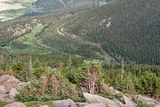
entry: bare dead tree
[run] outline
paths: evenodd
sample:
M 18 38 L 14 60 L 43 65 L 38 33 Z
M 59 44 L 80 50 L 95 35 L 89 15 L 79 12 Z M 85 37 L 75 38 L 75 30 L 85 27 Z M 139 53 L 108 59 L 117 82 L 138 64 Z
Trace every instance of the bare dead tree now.
M 87 88 L 88 92 L 93 94 L 97 92 L 98 92 L 99 88 L 98 90 L 99 85 L 98 84 L 99 80 L 98 73 L 96 68 L 89 68 L 91 69 L 87 69 L 86 80 L 85 79 L 85 84 Z
M 30 54 L 29 61 L 29 71 L 32 71 L 32 56 Z
M 41 87 L 39 88 L 41 88 L 40 91 L 41 95 L 44 96 L 45 94 L 45 92 L 48 86 L 48 77 L 46 75 L 42 75 L 40 78 Z
M 53 75 L 54 76 L 50 77 L 50 86 L 51 86 L 53 90 L 52 90 L 55 94 L 57 97 L 58 93 L 58 88 L 61 82 L 61 79 Z

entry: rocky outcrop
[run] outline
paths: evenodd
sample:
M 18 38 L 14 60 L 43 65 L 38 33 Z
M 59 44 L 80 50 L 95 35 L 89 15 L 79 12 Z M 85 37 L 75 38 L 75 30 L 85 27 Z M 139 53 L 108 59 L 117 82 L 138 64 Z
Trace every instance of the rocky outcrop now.
M 156 104 L 155 107 L 160 107 L 160 104 Z
M 31 107 L 51 107 L 41 102 L 33 102 L 32 104 L 31 102 Z
M 137 100 L 146 104 L 154 105 L 156 107 L 160 107 L 160 102 L 157 101 L 149 97 L 140 95 L 137 95 L 136 98 Z
M 92 103 L 94 104 L 89 104 L 83 107 L 106 107 L 105 104 L 101 103 Z
M 0 85 L 0 94 L 3 94 L 7 92 L 6 88 L 4 86 Z
M 101 103 L 105 104 L 106 107 L 119 107 L 114 101 L 100 96 L 92 94 L 87 93 L 83 93 L 84 96 L 88 103 Z
M 115 103 L 120 107 L 125 107 L 125 104 L 124 104 L 118 100 L 116 99 L 114 99 Z
M 124 95 L 123 94 L 123 98 L 125 102 L 125 107 L 137 107 L 136 103 L 134 102 L 128 97 Z
M 9 26 L 11 27 L 8 27 L 7 32 L 8 33 L 12 36 L 15 37 L 16 36 L 20 36 L 30 31 L 36 26 L 39 24 L 40 24 L 40 20 L 36 19 L 32 19 L 31 22 L 21 23 L 14 24 Z
M 83 93 L 84 96 L 87 102 L 92 104 L 93 103 L 100 103 L 105 105 L 105 107 L 137 107 L 137 105 L 134 101 L 133 102 L 131 98 L 124 95 L 123 94 L 122 100 L 125 102 L 123 103 L 116 99 L 110 100 L 112 99 L 108 99 L 97 95 L 87 93 Z M 88 107 L 88 106 L 89 105 L 85 106 Z
M 16 88 L 12 88 L 9 92 L 9 97 L 12 99 L 14 99 L 18 93 L 17 89 Z
M 25 104 L 18 102 L 14 102 L 9 104 L 8 104 L 3 107 L 26 107 Z
M 21 82 L 13 76 L 7 75 L 4 75 L 0 76 L 0 85 L 6 88 L 4 89 L 9 92 L 12 88 L 14 88 L 18 86 L 18 84 L 22 83 Z
M 73 100 L 69 99 L 65 100 L 58 100 L 53 102 L 53 106 L 56 107 L 77 107 L 75 102 Z
M 83 107 L 88 105 L 88 103 L 77 102 L 77 104 L 76 102 L 77 107 Z
M 19 81 L 18 79 L 13 76 L 9 75 L 3 75 L 1 76 L 0 77 L 0 101 L 9 103 L 14 101 L 14 97 L 18 94 L 17 88 L 19 88 L 21 86 L 23 82 Z

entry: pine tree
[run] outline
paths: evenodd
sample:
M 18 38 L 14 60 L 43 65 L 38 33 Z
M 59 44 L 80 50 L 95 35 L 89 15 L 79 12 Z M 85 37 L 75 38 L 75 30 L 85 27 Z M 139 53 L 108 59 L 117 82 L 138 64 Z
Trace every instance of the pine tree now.
M 124 62 L 122 58 L 121 69 L 121 82 L 123 80 L 125 71 L 124 70 Z
M 67 64 L 67 71 L 70 71 L 72 67 L 73 62 L 72 61 L 72 56 L 70 54 Z
M 157 78 L 156 74 L 155 74 L 151 72 L 145 71 L 139 78 L 136 84 L 136 86 L 137 90 L 143 94 L 148 95 L 152 97 L 156 95 L 157 85 L 156 87 L 157 81 L 156 77 Z
M 129 94 L 134 94 L 135 92 L 134 83 L 132 79 L 133 76 L 130 72 L 126 78 L 126 92 Z

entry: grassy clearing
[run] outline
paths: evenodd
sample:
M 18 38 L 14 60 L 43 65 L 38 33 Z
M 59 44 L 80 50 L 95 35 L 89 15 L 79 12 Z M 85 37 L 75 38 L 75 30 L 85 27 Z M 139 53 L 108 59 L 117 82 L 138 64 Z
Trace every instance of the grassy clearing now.
M 50 51 L 48 49 L 44 49 L 38 46 L 36 43 L 35 39 L 38 34 L 44 29 L 44 25 L 40 24 L 36 27 L 29 33 L 16 39 L 12 41 L 8 47 L 6 47 L 9 51 L 13 53 L 17 52 L 26 53 L 36 53 L 34 52 L 45 53 Z

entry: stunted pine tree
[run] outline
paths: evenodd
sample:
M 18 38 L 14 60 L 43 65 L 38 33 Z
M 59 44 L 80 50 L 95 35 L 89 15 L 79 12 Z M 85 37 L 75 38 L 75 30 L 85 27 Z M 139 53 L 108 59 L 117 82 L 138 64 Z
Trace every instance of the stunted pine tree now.
M 126 93 L 130 94 L 134 94 L 135 92 L 134 81 L 133 83 L 132 74 L 130 72 L 126 78 L 125 77 L 126 85 Z
M 145 71 L 140 77 L 137 81 L 136 86 L 137 90 L 141 93 L 145 95 L 147 95 L 151 97 L 153 97 L 157 96 L 159 88 L 158 90 L 158 86 L 160 83 L 158 83 L 160 79 L 158 81 L 156 74 L 148 71 Z
M 124 62 L 122 58 L 121 67 L 121 82 L 123 80 L 125 71 L 124 70 Z
M 32 69 L 32 56 L 30 54 L 29 61 L 29 70 L 31 73 Z
M 29 56 L 28 69 L 26 73 L 25 71 L 25 79 L 28 80 L 30 79 L 28 78 L 32 75 L 31 74 L 33 67 L 32 60 L 32 56 L 31 55 Z

